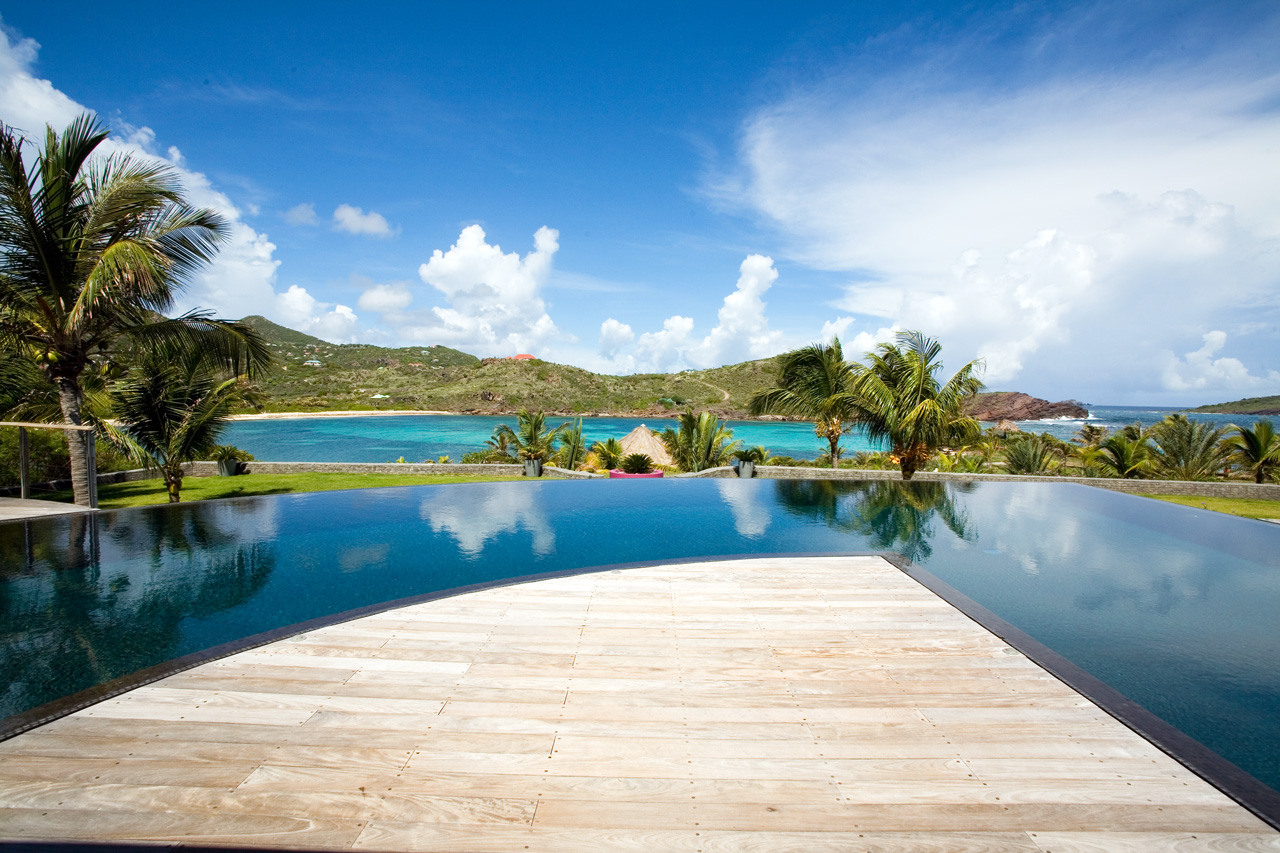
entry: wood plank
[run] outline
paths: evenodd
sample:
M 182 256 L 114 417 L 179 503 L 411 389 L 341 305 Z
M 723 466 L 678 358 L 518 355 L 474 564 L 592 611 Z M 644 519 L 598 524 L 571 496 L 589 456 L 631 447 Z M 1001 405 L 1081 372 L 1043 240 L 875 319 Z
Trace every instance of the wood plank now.
M 354 620 L 215 661 L 88 708 L 0 744 L 0 838 L 246 844 L 280 847 L 486 851 L 689 850 L 919 851 L 1280 850 L 1280 836 L 1020 654 L 878 558 L 770 558 L 611 572 L 483 591 Z

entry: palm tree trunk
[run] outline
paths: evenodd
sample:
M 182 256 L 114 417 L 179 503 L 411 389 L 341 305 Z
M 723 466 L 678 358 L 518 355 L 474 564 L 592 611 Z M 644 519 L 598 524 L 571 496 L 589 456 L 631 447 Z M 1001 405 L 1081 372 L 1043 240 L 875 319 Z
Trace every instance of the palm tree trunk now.
M 839 440 L 840 436 L 838 435 L 828 437 L 830 447 L 831 467 L 834 469 L 838 468 L 839 456 Z
M 68 443 L 74 504 L 84 506 L 89 506 L 88 436 L 89 432 L 69 429 L 66 433 Z M 83 397 L 78 383 L 72 378 L 59 377 L 56 381 L 59 394 L 59 400 L 65 424 L 82 425 L 81 412 Z

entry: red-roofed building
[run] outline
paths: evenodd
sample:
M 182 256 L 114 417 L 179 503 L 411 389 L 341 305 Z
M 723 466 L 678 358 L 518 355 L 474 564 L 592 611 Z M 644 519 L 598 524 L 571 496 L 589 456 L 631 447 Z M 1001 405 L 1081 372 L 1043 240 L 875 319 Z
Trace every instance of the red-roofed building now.
M 513 357 L 514 360 L 532 360 L 536 357 L 530 354 L 518 354 Z

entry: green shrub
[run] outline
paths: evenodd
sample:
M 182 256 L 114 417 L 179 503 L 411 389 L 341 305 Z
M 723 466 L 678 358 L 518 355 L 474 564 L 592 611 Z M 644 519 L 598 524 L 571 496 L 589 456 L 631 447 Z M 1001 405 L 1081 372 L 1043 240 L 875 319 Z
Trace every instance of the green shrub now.
M 653 472 L 653 459 L 646 454 L 640 453 L 636 453 L 625 456 L 622 460 L 619 467 L 623 472 L 631 474 L 644 474 Z

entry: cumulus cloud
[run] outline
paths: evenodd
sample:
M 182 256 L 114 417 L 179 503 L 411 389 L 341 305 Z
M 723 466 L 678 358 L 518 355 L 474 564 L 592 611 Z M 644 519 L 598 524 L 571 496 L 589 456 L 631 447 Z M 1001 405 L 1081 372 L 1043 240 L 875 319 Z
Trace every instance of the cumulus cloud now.
M 314 204 L 308 203 L 301 203 L 286 211 L 283 215 L 284 220 L 292 225 L 307 226 L 313 226 L 318 225 L 319 220 L 315 210 Z
M 305 288 L 292 284 L 286 291 L 277 296 L 274 314 L 283 319 L 285 325 L 334 342 L 354 342 L 354 333 L 358 317 L 347 305 L 334 305 L 316 300 Z
M 333 214 L 334 227 L 347 233 L 367 235 L 385 238 L 391 237 L 398 233 L 398 229 L 393 229 L 382 215 L 372 211 L 365 213 L 361 208 L 341 203 L 335 210 Z
M 854 320 L 843 329 L 898 325 L 944 337 L 950 359 L 988 358 L 990 382 L 1024 383 L 1048 393 L 1140 396 L 1170 390 L 1161 353 L 1214 328 L 1232 329 L 1240 361 L 1267 376 L 1280 360 L 1276 347 L 1280 186 L 1273 155 L 1280 145 L 1280 111 L 1263 106 L 1280 100 L 1280 76 L 1274 67 L 1252 68 L 1211 58 L 1183 66 L 1146 64 L 1131 70 L 1072 68 L 1071 73 L 1011 79 L 997 88 L 963 74 L 962 68 L 989 44 L 918 45 L 920 58 L 909 71 L 891 74 L 870 65 L 840 68 L 823 81 L 801 87 L 754 113 L 745 124 L 736 166 L 707 178 L 705 194 L 717 204 L 762 215 L 778 229 L 791 258 L 812 268 L 847 272 L 851 284 L 832 304 Z M 1136 367 L 1120 376 L 1111 369 L 1119 361 Z
M 405 283 L 393 283 L 372 285 L 363 290 L 356 305 L 362 310 L 378 313 L 392 313 L 402 311 L 412 303 L 413 297 Z
M 781 332 L 770 329 L 763 295 L 779 277 L 771 258 L 753 253 L 740 264 L 740 275 L 734 290 L 725 297 L 717 316 L 717 324 L 702 338 L 694 336 L 695 321 L 689 317 L 674 315 L 666 319 L 661 330 L 643 333 L 636 338 L 631 326 L 609 317 L 601 326 L 600 355 L 611 362 L 608 367 L 619 372 L 662 371 L 692 367 L 703 368 L 772 356 L 787 348 L 788 343 Z
M 770 330 L 763 295 L 778 277 L 772 258 L 752 253 L 742 263 L 735 291 L 726 296 L 717 316 L 718 323 L 704 339 L 689 351 L 689 356 L 696 365 L 707 367 L 765 357 L 776 354 L 782 345 L 783 337 L 780 332 Z
M 557 230 L 541 226 L 534 234 L 534 248 L 522 258 L 517 252 L 503 253 L 499 245 L 489 244 L 482 226 L 472 225 L 463 229 L 456 243 L 446 251 L 435 250 L 430 259 L 418 268 L 421 280 L 442 295 L 446 303 L 407 318 L 399 333 L 416 342 L 445 344 L 481 354 L 511 354 L 537 351 L 550 341 L 572 339 L 560 331 L 550 317 L 542 293 L 552 269 L 553 259 L 559 248 Z
M 634 340 L 635 336 L 631 326 L 609 317 L 601 325 L 599 341 L 599 351 L 602 356 L 608 359 L 614 358 L 620 348 Z
M 1188 353 L 1181 360 L 1169 350 L 1162 353 L 1165 364 L 1163 379 L 1165 387 L 1173 391 L 1210 389 L 1240 393 L 1280 387 L 1280 372 L 1272 371 L 1266 376 L 1253 376 L 1240 360 L 1230 357 L 1213 358 L 1225 347 L 1228 335 L 1220 330 L 1215 330 L 1202 335 L 1203 345 L 1199 350 Z
M 202 173 L 189 168 L 179 149 L 170 145 L 162 155 L 158 150 L 156 132 L 118 120 L 113 127 L 113 135 L 98 149 L 99 153 L 127 152 L 131 155 L 168 163 L 178 175 L 188 200 L 194 205 L 215 210 L 228 222 L 228 238 L 213 262 L 193 279 L 190 286 L 180 297 L 175 310 L 184 311 L 198 307 L 208 309 L 221 316 L 237 318 L 251 314 L 261 314 L 330 339 L 349 339 L 356 319 L 350 309 L 318 302 L 297 285 L 282 293 L 276 291 L 278 260 L 274 256 L 276 245 L 242 220 L 240 209 Z M 32 39 L 11 40 L 9 33 L 0 30 L 0 114 L 6 122 L 33 137 L 41 135 L 46 124 L 60 130 L 88 109 L 55 88 L 50 81 L 37 78 L 30 72 L 40 46 Z

